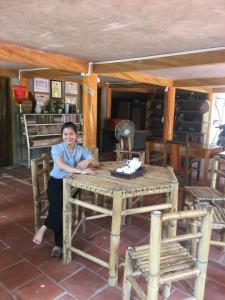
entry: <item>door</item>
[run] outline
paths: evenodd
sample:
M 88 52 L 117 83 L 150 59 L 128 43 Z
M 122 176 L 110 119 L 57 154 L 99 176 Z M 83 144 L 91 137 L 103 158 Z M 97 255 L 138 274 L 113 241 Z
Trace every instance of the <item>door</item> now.
M 7 78 L 0 78 L 0 167 L 5 166 L 11 165 L 12 163 L 12 142 L 11 117 L 11 106 L 9 94 L 9 79 Z

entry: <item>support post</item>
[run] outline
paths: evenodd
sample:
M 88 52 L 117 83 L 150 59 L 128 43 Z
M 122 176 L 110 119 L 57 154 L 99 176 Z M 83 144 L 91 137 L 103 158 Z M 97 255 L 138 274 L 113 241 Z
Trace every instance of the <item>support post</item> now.
M 83 142 L 84 146 L 88 147 L 89 148 L 95 148 L 97 144 L 97 76 L 96 74 L 92 74 L 88 76 L 83 76 L 83 104 Z

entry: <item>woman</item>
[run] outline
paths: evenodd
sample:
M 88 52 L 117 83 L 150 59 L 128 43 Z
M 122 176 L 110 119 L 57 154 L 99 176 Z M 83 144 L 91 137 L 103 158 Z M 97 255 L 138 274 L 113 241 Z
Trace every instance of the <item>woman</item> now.
M 33 242 L 37 244 L 41 243 L 45 232 L 48 228 L 54 230 L 55 240 L 55 245 L 52 250 L 51 256 L 59 258 L 62 254 L 62 218 L 63 196 L 63 178 L 67 176 L 71 173 L 95 175 L 95 172 L 89 168 L 92 167 L 98 167 L 99 162 L 94 159 L 88 149 L 82 146 L 76 144 L 77 133 L 77 129 L 75 124 L 71 122 L 67 122 L 62 125 L 61 131 L 62 137 L 64 142 L 56 145 L 52 145 L 51 153 L 54 163 L 53 169 L 50 173 L 51 176 L 48 183 L 48 191 L 47 189 L 49 204 L 49 210 L 47 218 L 44 223 L 34 236 Z

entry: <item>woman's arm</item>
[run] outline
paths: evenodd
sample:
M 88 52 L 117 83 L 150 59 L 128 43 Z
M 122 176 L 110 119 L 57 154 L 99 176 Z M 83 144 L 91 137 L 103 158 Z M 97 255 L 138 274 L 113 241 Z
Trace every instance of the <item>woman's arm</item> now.
M 88 167 L 99 167 L 99 162 L 93 158 L 92 159 L 88 159 L 80 161 L 77 165 L 78 170 L 79 169 L 83 169 L 82 170 L 87 168 Z
M 54 163 L 61 169 L 69 173 L 87 174 L 93 175 L 96 174 L 94 171 L 88 168 L 87 167 L 82 169 L 83 168 L 78 168 L 78 165 L 76 168 L 69 165 L 64 162 L 63 158 L 59 158 L 55 160 L 54 159 Z

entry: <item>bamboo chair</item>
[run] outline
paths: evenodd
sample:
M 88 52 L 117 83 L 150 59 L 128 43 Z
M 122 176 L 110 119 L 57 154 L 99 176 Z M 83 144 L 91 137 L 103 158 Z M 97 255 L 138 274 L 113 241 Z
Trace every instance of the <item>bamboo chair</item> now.
M 150 244 L 143 246 L 129 247 L 126 252 L 123 287 L 123 300 L 130 300 L 131 288 L 133 288 L 141 300 L 157 300 L 160 286 L 161 284 L 164 297 L 169 297 L 171 282 L 178 281 L 194 277 L 195 279 L 195 284 L 192 292 L 196 300 L 203 300 L 204 296 L 205 284 L 211 232 L 212 214 L 212 209 L 208 207 L 208 210 L 203 210 L 183 211 L 175 213 L 167 213 L 163 214 L 158 211 L 154 211 L 151 216 Z M 194 219 L 201 219 L 201 226 L 199 232 L 189 233 L 184 234 L 162 239 L 162 223 L 178 219 L 182 220 L 187 218 Z M 197 259 L 191 255 L 185 246 L 180 245 L 180 241 L 189 241 L 193 239 L 199 240 Z M 135 276 L 143 276 L 147 284 L 147 296 L 139 285 Z M 185 282 L 185 287 L 192 288 L 189 284 Z
M 192 176 L 193 172 L 197 171 L 197 181 L 199 181 L 200 177 L 200 173 L 201 161 L 200 159 L 191 157 L 190 154 L 190 144 L 188 140 L 184 141 L 180 141 L 170 140 L 172 141 L 167 141 L 167 149 L 171 148 L 170 149 L 170 163 L 172 163 L 172 155 L 175 156 L 176 163 L 174 167 L 174 171 L 177 177 L 180 184 L 180 186 L 191 185 L 192 181 Z
M 223 169 L 225 168 L 225 159 L 215 155 L 213 162 L 213 166 L 211 172 L 211 182 L 210 187 L 206 186 L 184 186 L 184 207 L 187 209 L 199 208 L 210 203 L 214 208 L 213 224 L 212 227 L 214 229 L 221 230 L 221 241 L 211 241 L 211 245 L 219 246 L 223 246 L 223 250 L 225 250 L 225 208 L 220 206 L 217 202 L 221 201 L 225 203 L 225 188 L 222 192 L 217 189 L 218 178 L 220 177 L 225 178 L 225 173 Z
M 166 140 L 160 139 L 156 140 L 151 140 L 146 143 L 146 164 L 159 165 L 165 167 L 167 164 L 167 155 L 168 157 L 167 145 Z
M 42 220 L 46 218 L 48 210 L 48 206 L 47 189 L 50 170 L 49 156 L 50 155 L 46 154 L 40 157 L 32 159 L 31 162 L 32 185 L 33 189 L 34 209 L 34 214 L 35 232 L 40 228 L 42 224 Z

